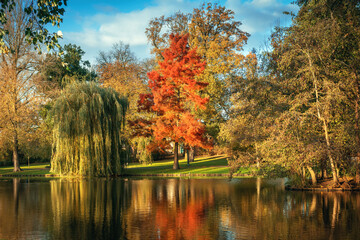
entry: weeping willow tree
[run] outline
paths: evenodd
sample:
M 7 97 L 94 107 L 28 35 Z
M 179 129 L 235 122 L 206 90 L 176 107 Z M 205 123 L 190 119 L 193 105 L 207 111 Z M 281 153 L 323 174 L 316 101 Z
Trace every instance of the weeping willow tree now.
M 119 94 L 112 89 L 108 88 L 100 88 L 94 83 L 73 83 L 64 89 L 61 95 L 54 103 L 53 112 L 54 117 L 53 144 L 53 153 L 51 161 L 51 172 L 63 175 L 94 176 L 107 176 L 120 174 L 125 157 L 126 151 L 125 147 L 126 141 L 122 137 L 122 132 L 125 122 L 125 114 L 128 104 L 126 99 L 119 96 Z

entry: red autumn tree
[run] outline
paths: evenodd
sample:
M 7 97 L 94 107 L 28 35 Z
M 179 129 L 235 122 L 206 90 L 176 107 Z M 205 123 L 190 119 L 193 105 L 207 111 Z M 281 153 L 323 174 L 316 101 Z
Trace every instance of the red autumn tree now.
M 174 142 L 174 162 L 173 169 L 179 169 L 178 156 L 178 147 L 179 143 L 184 143 L 190 146 L 197 146 L 207 148 L 211 147 L 205 136 L 205 126 L 200 120 L 195 118 L 191 112 L 199 108 L 205 108 L 205 104 L 208 102 L 208 98 L 201 98 L 199 91 L 206 87 L 207 83 L 196 81 L 195 77 L 203 72 L 206 63 L 202 61 L 194 49 L 190 49 L 188 45 L 188 35 L 171 34 L 170 37 L 170 47 L 166 49 L 162 52 L 163 60 L 158 62 L 158 69 L 148 73 L 149 81 L 149 86 L 151 90 L 151 96 L 147 96 L 143 99 L 151 99 L 151 101 L 143 101 L 144 105 L 148 105 L 151 102 L 151 110 L 157 114 L 151 126 L 152 131 L 155 139 L 154 143 L 161 144 Z

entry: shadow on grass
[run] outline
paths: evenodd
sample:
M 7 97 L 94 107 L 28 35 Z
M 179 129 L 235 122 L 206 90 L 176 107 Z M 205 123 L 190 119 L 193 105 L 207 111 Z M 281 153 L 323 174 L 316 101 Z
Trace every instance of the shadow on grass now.
M 14 175 L 18 176 L 27 175 L 42 175 L 49 174 L 49 172 L 50 168 L 48 168 L 49 164 L 47 163 L 42 163 L 40 164 L 31 164 L 30 166 L 24 165 L 19 167 L 21 167 L 22 171 L 18 172 L 13 172 L 13 167 L 11 166 L 10 168 L 9 166 L 0 168 L 0 175 Z
M 195 159 L 195 162 L 191 162 L 190 165 L 187 165 L 187 161 L 184 159 L 179 161 L 180 169 L 176 170 L 172 169 L 173 165 L 173 161 L 169 161 L 155 162 L 151 165 L 146 166 L 138 164 L 134 164 L 127 168 L 125 170 L 124 174 L 129 175 L 157 174 L 169 174 L 192 173 L 228 173 L 228 170 L 226 156 L 221 155 L 219 156 L 202 157 Z

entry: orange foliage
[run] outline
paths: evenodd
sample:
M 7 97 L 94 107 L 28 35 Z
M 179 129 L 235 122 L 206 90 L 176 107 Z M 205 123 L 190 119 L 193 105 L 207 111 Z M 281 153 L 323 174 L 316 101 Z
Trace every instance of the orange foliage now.
M 151 90 L 151 95 L 141 95 L 139 103 L 139 109 L 146 110 L 151 110 L 157 114 L 151 127 L 156 143 L 164 142 L 164 138 L 168 141 L 181 142 L 186 143 L 191 146 L 198 146 L 206 148 L 212 147 L 205 135 L 205 125 L 191 113 L 191 110 L 204 109 L 209 99 L 200 96 L 199 91 L 203 90 L 207 85 L 207 83 L 196 81 L 195 77 L 202 73 L 205 67 L 205 62 L 201 61 L 200 56 L 197 54 L 195 49 L 190 49 L 188 45 L 188 35 L 170 34 L 170 47 L 164 50 L 162 54 L 164 60 L 158 62 L 159 66 L 158 69 L 148 73 L 149 81 L 149 86 Z

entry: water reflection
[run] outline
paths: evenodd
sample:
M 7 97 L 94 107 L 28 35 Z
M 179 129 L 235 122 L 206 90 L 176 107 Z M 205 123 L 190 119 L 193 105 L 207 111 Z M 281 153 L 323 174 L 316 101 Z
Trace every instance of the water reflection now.
M 0 239 L 167 239 L 357 239 L 360 234 L 360 193 L 338 192 L 330 193 L 288 192 L 284 191 L 283 180 L 243 179 L 223 180 L 181 179 L 164 179 L 148 180 L 125 179 L 109 180 L 104 179 L 94 180 L 53 180 L 41 181 L 14 179 L 0 182 Z

